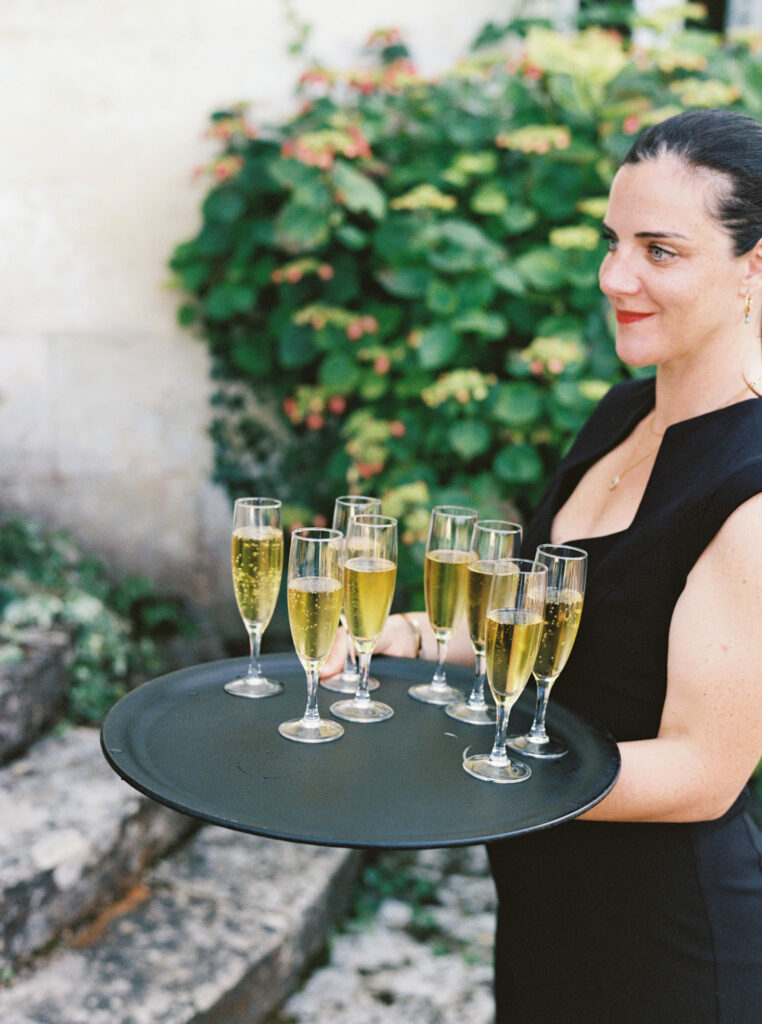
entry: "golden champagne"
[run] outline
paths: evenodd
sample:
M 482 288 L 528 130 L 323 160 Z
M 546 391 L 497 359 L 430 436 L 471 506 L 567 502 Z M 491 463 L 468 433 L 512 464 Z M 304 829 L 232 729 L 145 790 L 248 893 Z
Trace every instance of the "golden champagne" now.
M 543 678 L 555 678 L 564 668 L 576 637 L 583 605 L 583 594 L 573 589 L 560 589 L 552 588 L 547 591 L 543 631 L 537 656 L 533 670 L 536 677 Z
M 483 651 L 485 646 L 486 616 L 487 604 L 494 572 L 495 560 L 479 560 L 468 563 L 467 583 L 466 614 L 470 638 L 477 651 Z
M 339 581 L 331 577 L 295 577 L 288 582 L 287 597 L 289 619 L 295 650 L 302 664 L 309 663 L 313 667 L 320 667 L 329 653 L 338 626 L 341 607 L 342 589 Z
M 495 608 L 490 611 L 486 619 L 486 657 L 488 681 L 496 703 L 510 708 L 525 687 L 532 670 L 539 646 L 543 625 L 543 618 L 539 613 L 506 608 Z
M 387 619 L 391 605 L 395 587 L 397 568 L 394 562 L 383 558 L 365 558 L 357 557 L 348 559 L 344 567 L 344 607 L 348 630 L 356 645 L 365 653 L 371 653 Z
M 277 600 L 281 580 L 283 557 L 283 537 L 281 529 L 265 526 L 238 527 L 232 534 L 232 571 L 235 595 L 240 614 L 246 623 L 266 626 L 272 616 Z
M 462 550 L 441 549 L 427 552 L 424 564 L 424 593 L 426 610 L 434 632 L 451 632 L 457 624 L 463 614 L 466 597 L 467 567 L 472 557 L 470 553 Z

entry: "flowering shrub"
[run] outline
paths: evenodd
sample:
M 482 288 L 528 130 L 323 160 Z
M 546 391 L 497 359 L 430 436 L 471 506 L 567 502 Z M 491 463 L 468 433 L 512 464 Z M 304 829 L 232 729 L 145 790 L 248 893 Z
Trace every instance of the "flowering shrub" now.
M 402 517 L 401 583 L 417 578 L 429 506 L 443 501 L 467 501 L 489 515 L 531 509 L 563 452 L 598 399 L 625 372 L 614 355 L 610 322 L 596 283 L 602 250 L 598 225 L 615 168 L 639 129 L 688 106 L 726 106 L 762 117 L 761 36 L 749 32 L 726 38 L 670 27 L 661 11 L 656 44 L 650 49 L 598 27 L 563 35 L 540 25 L 491 27 L 471 56 L 434 81 L 421 78 L 395 30 L 376 33 L 368 45 L 375 57 L 358 70 L 309 69 L 300 82 L 301 110 L 284 125 L 254 129 L 241 108 L 214 113 L 211 131 L 220 142 L 220 156 L 206 169 L 211 180 L 199 233 L 175 250 L 170 264 L 185 295 L 179 321 L 198 330 L 209 342 L 218 388 L 212 432 L 217 445 L 216 474 L 233 495 L 268 492 L 282 497 L 289 525 L 329 519 L 334 495 L 351 490 L 380 494 L 387 511 Z M 676 16 L 696 16 L 696 5 L 687 5 Z

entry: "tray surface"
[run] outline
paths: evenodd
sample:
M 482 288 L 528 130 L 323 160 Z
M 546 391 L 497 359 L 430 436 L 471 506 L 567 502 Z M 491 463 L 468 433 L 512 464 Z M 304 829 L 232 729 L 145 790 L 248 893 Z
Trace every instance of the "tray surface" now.
M 612 788 L 619 770 L 619 754 L 613 739 L 593 722 L 550 700 L 548 730 L 566 743 L 569 753 L 561 759 L 546 762 L 526 757 L 533 774 L 527 782 L 499 786 L 472 778 L 461 768 L 464 753 L 490 752 L 495 727 L 470 725 L 451 720 L 440 708 L 411 700 L 406 691 L 411 684 L 430 681 L 433 663 L 380 657 L 373 659 L 372 672 L 383 685 L 373 694 L 395 708 L 395 715 L 385 722 L 363 725 L 344 722 L 345 735 L 335 742 L 311 745 L 287 741 L 276 732 L 279 722 L 302 716 L 306 702 L 306 678 L 293 653 L 262 657 L 263 673 L 284 683 L 284 693 L 257 701 L 226 694 L 222 684 L 245 671 L 247 659 L 228 659 L 184 669 L 147 682 L 123 697 L 107 714 L 100 737 L 105 757 L 117 773 L 138 790 L 177 810 L 215 824 L 268 837 L 322 845 L 371 848 L 416 848 L 467 845 L 537 830 L 570 819 L 596 803 Z M 527 731 L 533 714 L 534 688 L 531 683 L 511 713 L 509 734 Z M 447 666 L 448 682 L 469 693 L 473 676 L 470 668 Z M 317 702 L 322 717 L 330 717 L 329 705 L 343 696 L 320 688 Z

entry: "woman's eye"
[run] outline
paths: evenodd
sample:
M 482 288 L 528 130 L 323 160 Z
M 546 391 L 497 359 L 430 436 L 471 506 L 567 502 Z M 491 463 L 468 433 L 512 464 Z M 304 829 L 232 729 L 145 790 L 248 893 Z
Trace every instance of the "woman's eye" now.
M 608 252 L 612 252 L 616 250 L 618 245 L 618 240 L 614 237 L 610 235 L 604 235 L 603 239 L 606 245 Z
M 657 245 L 653 245 L 648 248 L 652 259 L 656 262 L 664 262 L 675 254 Z

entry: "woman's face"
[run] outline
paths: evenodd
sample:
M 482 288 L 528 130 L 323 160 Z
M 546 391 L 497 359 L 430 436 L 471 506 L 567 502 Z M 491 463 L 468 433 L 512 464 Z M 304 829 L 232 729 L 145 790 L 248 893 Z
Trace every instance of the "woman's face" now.
M 622 166 L 613 181 L 603 231 L 610 247 L 599 271 L 600 287 L 611 303 L 617 319 L 616 348 L 621 359 L 632 366 L 664 365 L 695 357 L 708 346 L 719 345 L 743 320 L 742 280 L 745 266 L 744 257 L 733 257 L 731 239 L 710 213 L 718 179 L 711 172 L 693 169 L 671 156 Z

